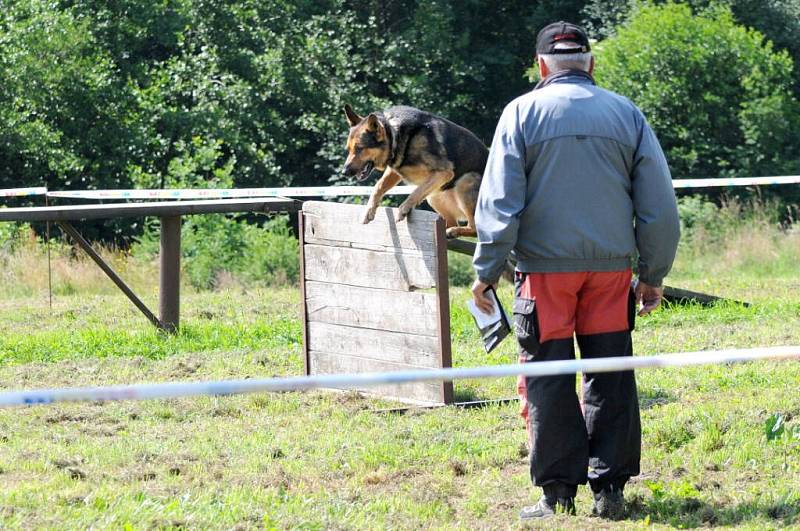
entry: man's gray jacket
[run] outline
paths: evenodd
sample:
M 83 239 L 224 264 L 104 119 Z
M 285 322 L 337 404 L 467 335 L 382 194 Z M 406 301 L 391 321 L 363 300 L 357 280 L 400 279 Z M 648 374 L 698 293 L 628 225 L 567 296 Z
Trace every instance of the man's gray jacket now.
M 638 276 L 646 284 L 659 286 L 671 268 L 679 238 L 679 219 L 669 170 L 658 140 L 639 109 L 626 98 L 598 87 L 585 75 L 562 75 L 547 86 L 527 93 L 508 104 L 499 120 L 480 190 L 475 220 L 479 241 L 473 263 L 479 279 L 487 283 L 496 283 L 510 251 L 516 259 L 518 271 L 525 272 L 617 271 L 627 269 L 638 252 Z

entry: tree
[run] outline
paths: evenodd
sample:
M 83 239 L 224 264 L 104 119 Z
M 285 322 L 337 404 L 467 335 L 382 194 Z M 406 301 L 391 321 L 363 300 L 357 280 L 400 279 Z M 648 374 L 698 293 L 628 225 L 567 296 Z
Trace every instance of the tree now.
M 769 39 L 778 50 L 787 50 L 796 64 L 800 59 L 800 0 L 687 0 L 680 2 L 690 6 L 695 10 L 703 10 L 715 5 L 730 8 L 737 23 L 756 29 Z M 594 37 L 601 39 L 611 36 L 639 6 L 664 4 L 670 0 L 589 0 L 583 10 L 584 23 Z M 795 86 L 795 97 L 800 96 L 800 68 L 794 72 Z
M 795 133 L 798 123 L 798 103 L 792 95 L 792 60 L 785 51 L 777 52 L 761 33 L 736 24 L 729 8 L 716 7 L 694 14 L 689 6 L 674 4 L 640 7 L 616 33 L 596 46 L 597 62 L 596 77 L 601 85 L 631 98 L 643 111 L 657 133 L 676 177 L 708 177 L 734 175 L 773 175 L 795 167 L 800 146 Z

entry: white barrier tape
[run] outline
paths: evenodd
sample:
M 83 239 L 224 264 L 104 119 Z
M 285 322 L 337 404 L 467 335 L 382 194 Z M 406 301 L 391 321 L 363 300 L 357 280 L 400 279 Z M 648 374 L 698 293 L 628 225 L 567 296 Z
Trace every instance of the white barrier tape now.
M 0 189 L 0 197 L 20 197 L 40 195 L 47 195 L 47 187 L 29 187 L 27 188 L 20 188 L 4 189 Z
M 351 196 L 369 196 L 374 188 L 370 186 L 326 186 L 324 187 L 246 188 L 232 189 L 135 189 L 55 191 L 45 192 L 51 197 L 82 199 L 205 199 L 261 197 L 328 197 Z M 675 189 L 788 184 L 800 184 L 800 176 L 770 176 L 764 177 L 689 179 L 677 179 L 672 181 Z M 387 195 L 408 195 L 414 190 L 414 186 L 396 186 L 387 192 Z
M 638 357 L 617 357 L 543 362 L 467 368 L 455 368 L 372 373 L 327 375 L 222 381 L 161 383 L 89 388 L 70 388 L 4 392 L 0 393 L 0 407 L 57 403 L 62 402 L 161 399 L 206 395 L 215 396 L 261 392 L 296 391 L 323 388 L 359 388 L 389 384 L 399 384 L 421 381 L 452 381 L 458 379 L 494 378 L 521 375 L 532 377 L 584 373 L 611 372 L 636 369 L 754 361 L 770 359 L 800 359 L 800 345 L 768 348 L 723 350 L 707 352 L 694 352 Z
M 673 188 L 699 188 L 718 187 L 741 186 L 767 185 L 788 184 L 796 184 L 800 183 L 800 176 L 769 176 L 765 177 L 724 178 L 688 179 L 673 179 Z
M 327 197 L 350 196 L 369 196 L 374 188 L 370 186 L 328 186 L 325 187 L 250 188 L 230 189 L 151 189 L 60 191 L 50 191 L 47 195 L 51 197 L 82 199 L 213 199 L 260 197 Z M 406 195 L 411 193 L 415 187 L 411 186 L 396 186 L 387 192 L 387 195 Z

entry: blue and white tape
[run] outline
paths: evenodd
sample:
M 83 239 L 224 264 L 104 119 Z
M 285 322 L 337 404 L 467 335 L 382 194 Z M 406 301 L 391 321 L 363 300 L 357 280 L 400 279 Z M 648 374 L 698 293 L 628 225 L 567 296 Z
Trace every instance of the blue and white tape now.
M 211 189 L 136 189 L 48 191 L 46 187 L 37 187 L 6 189 L 0 189 L 0 197 L 19 197 L 39 195 L 46 195 L 50 197 L 98 200 L 123 199 L 214 199 L 260 197 L 321 197 L 370 196 L 373 186 L 323 186 L 321 187 L 283 187 L 261 188 Z M 800 176 L 768 176 L 763 177 L 688 179 L 676 179 L 672 181 L 675 189 L 800 184 Z M 396 186 L 388 191 L 386 195 L 408 195 L 414 190 L 415 186 Z
M 421 381 L 450 381 L 461 379 L 494 378 L 522 375 L 532 377 L 584 373 L 609 372 L 649 368 L 677 367 L 697 365 L 756 361 L 761 360 L 800 360 L 800 345 L 768 348 L 736 349 L 702 352 L 691 352 L 638 357 L 615 357 L 462 368 L 454 368 L 354 374 L 319 375 L 260 379 L 142 384 L 104 387 L 51 389 L 0 392 L 0 407 L 46 404 L 65 402 L 159 399 L 199 396 L 213 396 L 282 391 L 297 391 L 324 388 L 352 389 L 391 384 L 402 384 Z
M 24 188 L 0 189 L 0 197 L 21 197 L 42 195 L 46 195 L 48 191 L 46 187 L 28 187 Z
M 52 191 L 46 194 L 50 197 L 81 199 L 213 199 L 269 197 L 327 197 L 350 196 L 369 196 L 374 188 L 370 186 L 327 186 L 320 187 L 252 188 L 222 189 L 143 189 Z M 388 191 L 387 195 L 406 195 L 411 193 L 415 187 L 411 186 L 397 186 Z
M 800 183 L 800 176 L 767 176 L 763 177 L 723 178 L 683 179 L 673 179 L 673 187 L 677 189 L 686 188 L 732 187 L 741 186 L 756 186 L 773 185 L 796 184 Z

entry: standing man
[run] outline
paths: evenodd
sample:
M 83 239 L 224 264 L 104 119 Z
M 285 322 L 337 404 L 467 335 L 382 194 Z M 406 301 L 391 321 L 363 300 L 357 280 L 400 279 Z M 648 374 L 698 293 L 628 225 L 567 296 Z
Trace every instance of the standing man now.
M 480 190 L 476 221 L 479 242 L 473 262 L 478 277 L 471 290 L 476 304 L 486 312 L 493 306 L 483 291 L 496 284 L 510 251 L 518 261 L 513 310 L 521 362 L 532 362 L 575 359 L 573 335 L 584 359 L 632 355 L 631 331 L 637 302 L 642 316 L 660 306 L 663 279 L 671 269 L 679 238 L 679 221 L 669 168 L 657 139 L 639 109 L 630 100 L 596 86 L 592 77 L 594 62 L 585 30 L 564 21 L 546 26 L 537 36 L 536 49 L 541 80 L 533 90 L 509 103 L 499 120 Z M 533 484 L 544 489 L 538 504 L 522 509 L 521 519 L 547 518 L 559 509 L 574 515 L 577 486 L 589 482 L 594 495 L 593 514 L 614 519 L 623 517 L 623 489 L 629 478 L 639 473 L 641 431 L 634 371 L 583 375 L 583 409 L 576 394 L 574 375 L 521 378 L 519 387 L 530 440 L 530 473 Z M 638 255 L 638 282 L 631 291 L 631 262 Z

